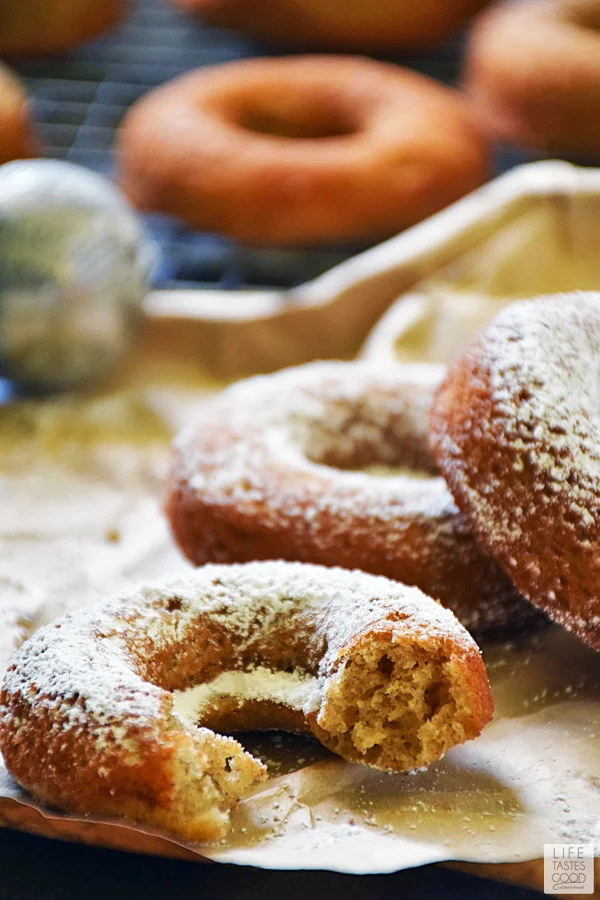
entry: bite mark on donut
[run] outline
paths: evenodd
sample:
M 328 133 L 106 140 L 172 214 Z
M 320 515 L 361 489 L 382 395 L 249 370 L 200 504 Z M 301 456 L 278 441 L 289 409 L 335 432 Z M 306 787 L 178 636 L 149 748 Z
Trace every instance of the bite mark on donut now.
M 455 742 L 467 740 L 471 732 L 464 715 L 464 699 L 454 694 L 448 662 L 440 659 L 433 660 L 425 653 L 415 649 L 383 642 L 363 646 L 344 661 L 327 695 L 317 723 L 320 728 L 335 730 L 336 738 L 328 738 L 330 748 L 341 755 L 383 770 L 397 768 L 399 759 L 403 769 L 420 768 L 433 758 L 440 759 Z

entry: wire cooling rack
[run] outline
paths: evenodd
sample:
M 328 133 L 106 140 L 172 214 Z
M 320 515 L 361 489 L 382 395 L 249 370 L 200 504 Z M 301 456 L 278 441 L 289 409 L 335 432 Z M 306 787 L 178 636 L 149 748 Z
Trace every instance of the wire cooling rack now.
M 205 27 L 174 10 L 166 0 L 138 0 L 128 21 L 108 36 L 91 43 L 70 55 L 50 60 L 23 60 L 16 66 L 31 91 L 33 109 L 47 156 L 68 160 L 110 175 L 114 169 L 113 150 L 115 132 L 127 108 L 148 90 L 190 69 L 255 55 L 278 55 L 279 50 L 264 46 L 227 31 Z M 245 286 L 292 286 L 310 278 L 361 248 L 335 248 L 303 251 L 255 250 L 244 248 L 218 236 L 190 231 L 169 217 L 154 215 L 145 217 L 148 230 L 163 252 L 156 276 L 157 287 L 202 285 L 230 288 Z M 459 38 L 440 47 L 434 55 L 405 57 L 395 60 L 452 85 L 457 80 L 462 46 Z M 522 155 L 501 154 L 497 163 L 500 171 L 523 159 Z

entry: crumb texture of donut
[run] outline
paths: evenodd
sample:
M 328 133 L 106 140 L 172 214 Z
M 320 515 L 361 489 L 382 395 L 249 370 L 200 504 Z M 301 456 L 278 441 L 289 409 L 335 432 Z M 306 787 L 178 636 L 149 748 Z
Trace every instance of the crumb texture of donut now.
M 595 648 L 600 649 L 600 469 L 598 383 L 600 367 L 600 293 L 574 293 L 518 302 L 501 312 L 472 348 L 451 368 L 434 401 L 431 416 L 431 447 L 452 492 L 483 548 L 502 566 L 520 591 L 547 614 Z
M 193 575 L 83 609 L 39 630 L 12 658 L 0 697 L 0 748 L 9 771 L 37 800 L 74 813 L 118 817 L 153 826 L 191 841 L 215 841 L 227 834 L 235 804 L 266 777 L 266 768 L 236 740 L 210 728 L 226 721 L 244 729 L 284 729 L 314 734 L 324 746 L 348 760 L 398 772 L 430 764 L 454 746 L 477 736 L 492 717 L 493 705 L 485 668 L 476 644 L 452 614 L 418 590 L 360 572 L 283 562 L 259 562 L 242 565 L 202 567 Z
M 164 503 L 174 536 L 186 556 L 197 565 L 209 562 L 242 562 L 260 559 L 285 559 L 362 570 L 414 585 L 445 604 L 473 633 L 499 636 L 531 627 L 543 619 L 533 606 L 521 597 L 505 574 L 479 547 L 438 470 L 428 446 L 428 415 L 434 392 L 444 374 L 444 367 L 422 364 L 386 367 L 371 363 L 320 362 L 240 382 L 206 405 L 194 422 L 175 441 Z
M 401 771 L 426 766 L 443 756 L 449 748 L 477 736 L 483 708 L 473 715 L 472 696 L 452 689 L 451 664 L 446 660 L 434 659 L 418 648 L 401 648 L 384 639 L 366 643 L 345 660 L 327 692 L 326 702 L 313 730 L 326 746 L 342 757 L 385 770 Z

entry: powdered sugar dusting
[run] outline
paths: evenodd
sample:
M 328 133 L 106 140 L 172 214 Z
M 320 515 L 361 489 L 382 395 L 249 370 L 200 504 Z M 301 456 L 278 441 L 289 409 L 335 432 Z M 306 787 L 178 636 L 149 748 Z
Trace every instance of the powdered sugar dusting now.
M 390 616 L 423 630 L 429 641 L 449 642 L 456 653 L 471 651 L 475 645 L 453 615 L 417 590 L 359 572 L 280 562 L 225 566 L 206 566 L 184 579 L 177 579 L 71 613 L 53 625 L 42 628 L 18 651 L 4 679 L 6 697 L 18 697 L 56 715 L 56 727 L 73 728 L 83 724 L 94 731 L 101 745 L 109 729 L 120 738 L 132 725 L 156 732 L 165 713 L 173 709 L 173 694 L 145 679 L 143 657 L 186 643 L 186 636 L 199 621 L 226 629 L 240 651 L 253 647 L 260 666 L 260 646 L 275 629 L 285 628 L 286 633 L 321 649 L 316 679 L 318 689 L 334 667 L 338 652 L 358 634 Z M 315 707 L 314 685 L 303 698 L 311 709 Z M 198 659 L 198 671 L 202 673 L 202 659 Z M 232 661 L 223 659 L 224 669 Z M 298 689 L 299 672 L 293 689 Z M 2 716 L 10 715 L 4 706 Z M 154 636 L 148 645 L 148 633 Z
M 210 511 L 205 528 L 196 527 L 192 552 L 183 538 L 182 545 L 196 563 L 211 561 L 240 561 L 261 556 L 261 535 L 268 536 L 269 555 L 332 564 L 351 565 L 415 584 L 453 608 L 467 627 L 475 629 L 502 627 L 507 621 L 520 622 L 531 613 L 502 573 L 481 553 L 433 461 L 428 446 L 428 416 L 433 394 L 443 372 L 442 367 L 423 364 L 390 367 L 367 363 L 320 362 L 250 379 L 233 386 L 204 408 L 198 420 L 176 439 L 172 478 L 176 496 L 192 494 L 197 502 L 196 524 Z M 238 534 L 253 536 L 246 556 L 244 540 L 236 542 Z M 177 508 L 169 514 L 177 536 Z M 187 504 L 182 532 L 190 515 Z
M 328 515 L 327 541 L 334 541 L 361 520 L 366 531 L 384 523 L 390 554 L 398 551 L 398 532 L 389 525 L 416 518 L 427 519 L 432 544 L 466 530 L 443 480 L 435 475 L 427 444 L 427 418 L 434 389 L 440 381 L 440 367 L 411 365 L 401 372 L 371 365 L 321 362 L 286 370 L 275 375 L 252 378 L 233 386 L 205 408 L 199 422 L 182 434 L 176 444 L 185 458 L 188 484 L 214 504 L 229 504 L 241 509 L 260 505 L 270 518 L 289 521 L 300 517 L 318 544 L 321 516 Z M 371 465 L 397 470 L 394 480 L 375 477 L 364 471 Z M 224 423 L 230 436 L 226 442 L 212 442 L 209 436 Z M 400 553 L 426 553 L 426 547 L 412 548 L 405 542 Z M 208 440 L 198 440 L 200 433 L 208 435 Z M 285 478 L 273 478 L 273 473 L 282 473 Z M 297 478 L 286 478 L 292 472 Z
M 520 588 L 569 628 L 598 633 L 600 562 L 598 551 L 600 512 L 600 444 L 598 437 L 600 406 L 600 294 L 580 293 L 519 302 L 500 313 L 467 358 L 487 379 L 481 410 L 466 411 L 459 430 L 438 428 L 438 456 L 453 489 L 471 518 L 486 548 L 500 559 Z M 470 448 L 476 448 L 477 460 L 486 459 L 485 466 L 474 466 Z

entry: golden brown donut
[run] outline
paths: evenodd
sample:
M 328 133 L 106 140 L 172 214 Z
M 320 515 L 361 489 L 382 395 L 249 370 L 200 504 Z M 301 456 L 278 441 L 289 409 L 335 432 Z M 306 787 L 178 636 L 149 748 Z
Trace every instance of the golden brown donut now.
M 1 0 L 0 5 L 0 55 L 23 55 L 56 53 L 66 50 L 107 30 L 117 23 L 125 13 L 128 3 L 124 0 L 30 0 L 26 2 L 19 0 Z
M 16 159 L 27 158 L 35 155 L 37 144 L 29 116 L 27 96 L 20 82 L 10 69 L 0 63 L 0 164 Z
M 360 569 L 415 585 L 450 608 L 469 631 L 491 634 L 518 630 L 540 618 L 531 605 L 522 599 L 498 567 L 481 552 L 437 470 L 428 448 L 428 415 L 433 393 L 445 370 L 441 366 L 413 365 L 383 368 L 367 363 L 314 363 L 239 383 L 203 407 L 195 422 L 176 439 L 164 505 L 177 543 L 193 564 L 279 558 Z
M 450 371 L 435 400 L 431 415 L 433 452 L 460 508 L 464 512 L 483 548 L 504 568 L 521 592 L 548 615 L 595 648 L 600 650 L 600 453 L 598 439 L 598 375 L 600 363 L 600 294 L 582 293 L 548 297 L 516 303 L 501 312 L 476 343 Z
M 119 816 L 165 829 L 186 840 L 207 841 L 221 838 L 229 828 L 231 810 L 255 783 L 266 777 L 265 767 L 236 741 L 203 728 L 204 706 L 213 717 L 220 700 L 253 707 L 245 726 L 311 731 L 323 744 L 346 759 L 395 772 L 429 764 L 453 746 L 477 736 L 491 718 L 493 705 L 485 669 L 477 646 L 453 615 L 417 590 L 366 574 L 283 562 L 204 567 L 186 578 L 147 588 L 74 613 L 38 631 L 11 660 L 0 696 L 0 748 L 9 772 L 40 801 L 77 813 Z
M 237 61 L 190 73 L 149 93 L 128 112 L 118 142 L 122 187 L 135 205 L 145 210 L 158 210 L 178 217 L 194 228 L 219 232 L 249 244 L 291 245 L 362 240 L 387 236 L 435 212 L 481 184 L 488 172 L 488 151 L 468 107 L 459 94 L 423 76 L 389 65 L 361 58 L 308 56 Z
M 549 151 L 567 151 L 594 154 L 600 153 L 600 0 L 528 0 L 521 3 L 507 2 L 493 7 L 476 22 L 470 39 L 466 61 L 465 84 L 481 121 L 492 135 L 518 144 Z
M 376 3 L 367 0 L 263 0 L 174 0 L 175 4 L 186 12 L 200 15 L 208 24 L 236 29 L 270 41 L 314 48 L 353 50 L 392 51 L 435 44 L 446 38 L 486 4 L 487 0 L 392 0 Z

